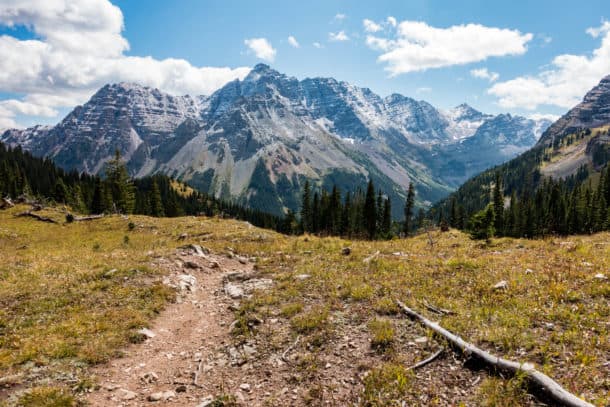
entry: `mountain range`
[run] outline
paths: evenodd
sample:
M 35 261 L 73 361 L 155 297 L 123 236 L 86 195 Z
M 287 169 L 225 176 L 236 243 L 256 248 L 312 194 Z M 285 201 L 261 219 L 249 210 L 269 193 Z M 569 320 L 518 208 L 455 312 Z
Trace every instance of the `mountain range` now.
M 420 204 L 427 205 L 444 197 L 467 179 L 485 169 L 506 161 L 533 146 L 551 122 L 504 114 L 494 115 L 484 114 L 465 104 L 445 112 L 424 101 L 419 101 L 398 94 L 382 97 L 367 89 L 329 78 L 309 78 L 301 80 L 280 73 L 260 63 L 244 79 L 230 82 L 209 96 L 173 96 L 154 89 L 130 83 L 109 84 L 98 90 L 87 103 L 74 109 L 57 125 L 7 130 L 0 137 L 0 141 L 12 146 L 19 145 L 36 155 L 50 157 L 62 168 L 101 174 L 106 163 L 119 149 L 133 176 L 140 177 L 159 172 L 181 179 L 203 192 L 278 214 L 288 209 L 297 210 L 303 183 L 307 179 L 319 187 L 328 188 L 335 184 L 345 191 L 361 187 L 369 177 L 394 201 L 394 216 L 400 219 L 406 189 L 411 181 L 416 185 Z
M 533 196 L 545 179 L 564 180 L 569 190 L 579 185 L 596 188 L 599 183 L 600 173 L 610 161 L 610 74 L 586 94 L 581 102 L 548 127 L 533 147 L 515 158 L 501 165 L 489 169 L 473 177 L 466 182 L 455 192 L 434 206 L 448 213 L 451 205 L 463 207 L 468 216 L 484 208 L 490 200 L 490 194 L 498 174 L 502 180 L 505 194 L 509 195 L 514 192 L 518 196 Z

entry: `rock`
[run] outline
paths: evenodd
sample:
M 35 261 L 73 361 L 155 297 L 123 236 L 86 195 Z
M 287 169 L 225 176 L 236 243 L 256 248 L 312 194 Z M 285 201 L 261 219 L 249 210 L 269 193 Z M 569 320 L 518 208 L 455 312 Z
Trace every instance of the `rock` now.
M 153 401 L 161 401 L 163 397 L 163 393 L 161 392 L 151 393 L 147 398 L 147 400 L 152 402 Z
M 184 240 L 188 238 L 188 234 L 186 233 L 181 233 L 183 234 L 179 235 L 178 240 Z
M 239 286 L 232 283 L 227 283 L 224 288 L 226 295 L 233 299 L 237 299 L 242 298 L 244 294 L 244 290 Z
M 584 261 L 583 263 L 582 261 L 582 265 L 586 267 L 592 267 L 595 265 L 592 263 L 588 262 Z
M 150 338 L 154 338 L 156 335 L 154 332 L 146 328 L 143 328 L 139 330 L 136 332 L 145 336 L 150 339 Z
M 535 272 L 531 269 L 527 268 L 525 271 L 525 274 L 531 274 Z
M 195 291 L 197 286 L 197 281 L 196 277 L 187 274 L 183 274 L 178 277 L 180 289 L 182 290 Z
M 300 275 L 296 275 L 295 278 L 296 280 L 300 280 L 301 281 L 309 279 L 311 276 L 308 274 L 298 274 Z
M 210 395 L 211 396 L 207 396 L 203 399 L 201 401 L 196 407 L 207 407 L 211 405 L 215 401 L 214 397 Z
M 347 256 L 351 254 L 351 248 L 349 247 L 344 247 L 343 249 L 342 247 L 341 253 L 342 255 Z
M 205 257 L 206 254 L 209 254 L 209 250 L 207 248 L 203 248 L 202 246 L 194 244 L 190 244 L 189 248 L 194 251 L 196 256 L 201 257 Z
M 216 261 L 212 261 L 209 266 L 209 268 L 214 269 L 220 269 L 220 264 Z
M 501 280 L 500 282 L 496 283 L 493 287 L 493 289 L 497 290 L 502 289 L 508 289 L 508 282 L 505 280 Z
M 251 387 L 250 384 L 246 383 L 242 383 L 239 387 L 241 391 L 249 392 L 251 391 Z
M 239 262 L 240 263 L 246 265 L 248 261 L 247 258 L 246 258 L 242 256 L 236 256 L 236 258 Z
M 415 343 L 423 344 L 428 342 L 428 338 L 424 336 L 420 337 L 419 337 L 414 340 Z
M 158 381 L 158 375 L 154 372 L 149 372 L 140 376 L 140 380 L 145 383 L 150 384 Z
M 174 391 L 168 390 L 170 391 L 160 392 L 156 392 L 149 395 L 147 399 L 152 402 L 157 401 L 166 401 L 176 397 L 176 393 Z
M 184 267 L 191 269 L 198 269 L 201 267 L 198 264 L 192 261 L 187 261 L 184 263 Z
M 380 252 L 379 250 L 377 251 L 368 257 L 363 260 L 363 263 L 367 264 L 374 260 L 379 256 Z
M 604 274 L 600 273 L 599 273 L 594 276 L 594 278 L 595 278 L 599 280 L 606 280 L 607 278 Z
M 254 290 L 264 290 L 268 289 L 273 285 L 273 281 L 271 279 L 263 278 L 261 279 L 252 279 L 245 282 L 243 286 L 246 292 L 250 292 Z
M 123 388 L 120 388 L 117 392 L 118 397 L 123 400 L 132 400 L 136 399 L 138 395 L 134 392 Z
M 185 385 L 180 385 L 175 389 L 176 393 L 185 393 L 187 390 L 187 386 Z

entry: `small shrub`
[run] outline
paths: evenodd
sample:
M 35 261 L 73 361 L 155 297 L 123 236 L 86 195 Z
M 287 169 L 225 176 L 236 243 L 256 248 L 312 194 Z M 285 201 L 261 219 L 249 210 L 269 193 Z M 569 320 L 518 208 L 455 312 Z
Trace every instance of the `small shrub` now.
M 363 405 L 369 407 L 377 407 L 393 405 L 400 405 L 399 400 L 403 399 L 410 387 L 412 375 L 404 366 L 391 363 L 385 363 L 380 367 L 371 371 L 364 381 Z
M 296 316 L 291 320 L 291 324 L 294 330 L 300 333 L 308 333 L 321 328 L 325 325 L 328 317 L 328 309 L 319 307 L 313 309 L 306 313 Z
M 394 300 L 389 297 L 384 297 L 377 300 L 374 305 L 374 309 L 378 314 L 383 315 L 396 315 L 399 311 L 398 305 L 396 304 Z
M 129 222 L 128 225 L 128 230 L 130 231 L 134 230 L 136 226 L 135 223 L 131 222 Z
M 378 319 L 376 318 L 370 321 L 368 326 L 371 334 L 371 347 L 380 350 L 384 350 L 388 348 L 392 345 L 394 341 L 394 337 L 395 333 L 393 325 L 391 321 L 387 319 Z
M 287 318 L 293 317 L 295 315 L 302 311 L 303 307 L 302 303 L 296 302 L 292 303 L 290 303 L 283 306 L 281 310 L 281 315 Z
M 76 406 L 76 402 L 72 395 L 69 394 L 66 390 L 54 387 L 38 387 L 31 390 L 20 397 L 17 403 L 17 406 L 22 407 L 71 407 Z
M 66 216 L 66 222 L 68 223 L 72 223 L 74 220 L 74 215 L 73 215 L 69 213 Z

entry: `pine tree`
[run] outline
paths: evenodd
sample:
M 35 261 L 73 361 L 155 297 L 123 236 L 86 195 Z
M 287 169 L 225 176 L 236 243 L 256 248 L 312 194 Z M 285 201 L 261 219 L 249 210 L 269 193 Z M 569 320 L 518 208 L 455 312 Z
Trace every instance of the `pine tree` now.
M 351 236 L 352 232 L 351 221 L 352 205 L 351 200 L 351 195 L 349 191 L 348 191 L 345 197 L 341 218 L 341 222 L 340 235 L 345 236 Z
M 502 182 L 501 175 L 498 171 L 495 178 L 495 184 L 493 192 L 493 198 L 494 220 L 494 227 L 495 231 L 499 234 L 503 234 L 504 228 L 504 202 Z
M 55 201 L 59 203 L 67 203 L 68 193 L 68 191 L 65 184 L 64 185 L 63 179 L 59 178 L 56 182 L 55 184 L 55 188 L 54 197 Z
M 408 189 L 406 202 L 404 211 L 405 217 L 403 228 L 403 232 L 405 236 L 409 236 L 411 229 L 413 228 L 412 221 L 414 206 L 414 201 L 415 193 L 413 183 L 410 183 Z
M 311 227 L 311 232 L 314 233 L 318 233 L 320 230 L 320 218 L 319 218 L 321 206 L 320 205 L 320 198 L 318 192 L 315 192 L 314 194 L 312 206 Z
M 309 180 L 306 180 L 304 187 L 302 196 L 301 211 L 301 227 L 304 232 L 307 233 L 312 231 L 312 223 L 311 192 L 310 187 Z
M 162 200 L 158 184 L 155 178 L 153 181 L 149 198 L 151 215 L 155 217 L 164 217 L 164 209 Z
M 382 235 L 386 238 L 390 238 L 391 236 L 392 223 L 391 212 L 391 202 L 389 198 L 384 200 L 383 208 L 382 225 L 381 231 L 382 229 Z
M 371 240 L 375 238 L 377 231 L 377 211 L 375 199 L 375 192 L 374 185 L 372 179 L 368 183 L 362 217 L 363 216 L 365 225 L 367 237 Z
M 115 152 L 115 158 L 108 162 L 105 171 L 108 183 L 111 191 L 113 202 L 116 207 L 116 210 L 122 213 L 130 213 L 134 210 L 135 200 L 134 185 L 128 174 L 126 166 L 121 157 L 118 148 Z

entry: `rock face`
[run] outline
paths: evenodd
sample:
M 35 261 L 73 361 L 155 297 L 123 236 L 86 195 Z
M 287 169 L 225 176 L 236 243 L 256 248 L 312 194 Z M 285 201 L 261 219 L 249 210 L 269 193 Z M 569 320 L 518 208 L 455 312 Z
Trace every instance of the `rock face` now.
M 575 132 L 582 129 L 587 129 L 600 127 L 610 123 L 610 74 L 600 81 L 600 83 L 586 94 L 582 102 L 576 106 L 549 127 L 540 138 L 539 143 L 547 146 L 553 144 L 554 140 Z
M 330 78 L 296 80 L 259 63 L 244 80 L 231 82 L 208 97 L 171 96 L 154 89 L 123 83 L 103 86 L 85 105 L 76 108 L 56 126 L 5 131 L 0 140 L 11 145 L 20 145 L 37 155 L 50 157 L 61 167 L 94 173 L 103 172 L 105 162 L 119 149 L 133 175 L 139 177 L 159 172 L 178 177 L 200 190 L 222 198 L 233 198 L 252 207 L 275 213 L 298 209 L 300 192 L 306 178 L 325 188 L 336 184 L 344 191 L 357 189 L 370 177 L 395 201 L 394 216 L 399 217 L 406 188 L 411 181 L 417 185 L 418 200 L 432 202 L 442 197 L 470 176 L 484 168 L 505 161 L 535 144 L 542 123 L 507 115 L 493 116 L 484 114 L 465 104 L 445 113 L 427 103 L 396 94 L 383 98 L 366 88 L 361 88 Z

